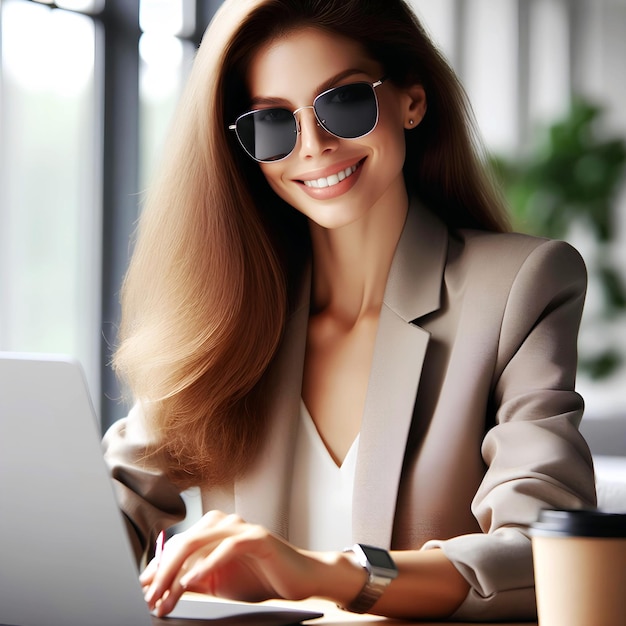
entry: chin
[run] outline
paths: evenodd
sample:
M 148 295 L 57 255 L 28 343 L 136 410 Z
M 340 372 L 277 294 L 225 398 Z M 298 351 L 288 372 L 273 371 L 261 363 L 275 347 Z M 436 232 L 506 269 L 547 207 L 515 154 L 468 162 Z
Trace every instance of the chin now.
M 325 200 L 306 197 L 297 197 L 293 194 L 280 194 L 275 190 L 285 201 L 302 214 L 312 223 L 327 230 L 336 230 L 351 225 L 363 218 L 368 211 L 371 204 L 364 201 L 360 194 L 350 194 L 351 198 L 344 196 Z

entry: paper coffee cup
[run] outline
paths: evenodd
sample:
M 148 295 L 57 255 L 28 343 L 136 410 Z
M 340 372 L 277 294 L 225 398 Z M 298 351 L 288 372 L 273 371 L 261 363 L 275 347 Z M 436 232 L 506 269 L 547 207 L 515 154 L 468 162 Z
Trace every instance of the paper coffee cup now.
M 626 626 L 626 515 L 586 510 L 544 510 L 531 528 L 531 534 L 539 626 Z

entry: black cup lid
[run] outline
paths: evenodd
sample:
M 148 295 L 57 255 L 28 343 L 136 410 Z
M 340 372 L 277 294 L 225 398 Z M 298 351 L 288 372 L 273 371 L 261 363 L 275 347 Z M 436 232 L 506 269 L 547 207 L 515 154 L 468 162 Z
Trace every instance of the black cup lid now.
M 531 535 L 536 536 L 567 536 L 590 537 L 621 538 L 626 536 L 626 514 L 609 513 L 596 510 L 551 510 L 547 509 L 541 511 L 537 521 L 531 525 Z

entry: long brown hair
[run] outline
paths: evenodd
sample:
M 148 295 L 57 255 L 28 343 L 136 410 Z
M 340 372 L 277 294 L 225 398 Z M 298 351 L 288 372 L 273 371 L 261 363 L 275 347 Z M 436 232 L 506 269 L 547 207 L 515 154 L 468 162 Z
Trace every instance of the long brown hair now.
M 264 376 L 280 344 L 292 295 L 310 251 L 306 220 L 271 191 L 257 164 L 244 155 L 226 125 L 247 108 L 246 67 L 260 44 L 300 26 L 314 26 L 360 42 L 371 57 L 382 64 L 389 79 L 400 85 L 423 84 L 429 108 L 418 128 L 406 133 L 407 151 L 404 172 L 409 192 L 419 197 L 452 228 L 467 227 L 498 231 L 509 229 L 500 196 L 483 167 L 469 106 L 461 85 L 403 0 L 225 0 L 205 34 L 175 118 L 159 171 L 141 214 L 135 249 L 123 288 L 120 344 L 113 361 L 117 372 L 141 404 L 160 451 L 165 453 L 167 472 L 183 486 L 204 481 L 225 482 L 244 472 L 256 455 L 266 426 Z

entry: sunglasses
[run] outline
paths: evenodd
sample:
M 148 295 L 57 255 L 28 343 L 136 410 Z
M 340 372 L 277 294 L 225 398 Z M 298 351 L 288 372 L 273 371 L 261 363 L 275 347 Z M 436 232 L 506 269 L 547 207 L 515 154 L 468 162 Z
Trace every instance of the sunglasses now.
M 267 163 L 281 160 L 289 156 L 295 148 L 300 127 L 296 114 L 305 109 L 312 108 L 319 125 L 332 135 L 344 139 L 354 139 L 362 137 L 373 131 L 378 122 L 379 108 L 375 89 L 385 81 L 386 77 L 372 83 L 357 82 L 332 88 L 318 95 L 311 105 L 301 107 L 293 111 L 280 107 L 252 110 L 241 115 L 228 128 L 235 132 L 240 144 L 248 155 L 257 162 Z

